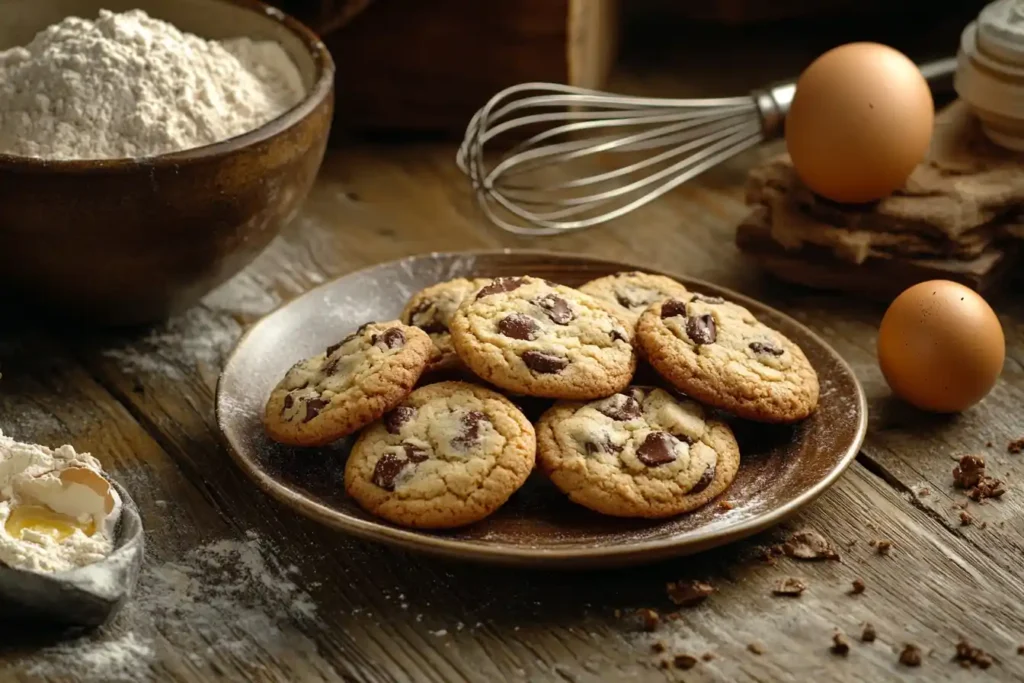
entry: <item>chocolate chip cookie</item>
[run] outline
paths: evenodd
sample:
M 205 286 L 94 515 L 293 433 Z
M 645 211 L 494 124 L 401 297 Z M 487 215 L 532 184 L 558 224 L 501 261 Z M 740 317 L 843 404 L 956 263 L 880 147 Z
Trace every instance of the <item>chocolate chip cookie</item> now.
M 523 484 L 534 467 L 536 447 L 534 427 L 508 399 L 488 388 L 461 382 L 441 382 L 416 389 L 408 398 L 363 432 L 351 452 L 345 470 L 346 491 L 367 511 L 402 526 L 439 529 L 461 526 L 483 519 L 499 508 Z
M 378 418 L 404 399 L 414 387 L 435 351 L 429 336 L 418 328 L 405 325 L 397 321 L 368 323 L 316 356 L 301 361 L 292 366 L 271 394 L 266 406 L 263 421 L 266 432 L 274 441 L 295 446 L 315 446 L 324 445 L 354 432 Z
M 632 344 L 634 332 L 626 318 L 611 310 L 606 303 L 571 288 L 532 277 L 510 277 L 491 280 L 463 302 L 451 320 L 452 342 L 461 360 L 478 376 L 510 392 L 531 396 L 582 400 L 606 396 L 628 386 L 636 366 L 636 357 Z
M 680 390 L 706 404 L 729 411 L 741 417 L 764 422 L 789 423 L 804 419 L 815 410 L 820 392 L 817 374 L 800 348 L 781 333 L 760 322 L 745 308 L 717 297 L 692 294 L 652 305 L 640 318 L 637 329 L 639 346 L 654 369 Z
M 697 509 L 718 496 L 733 482 L 739 467 L 739 448 L 731 430 L 725 423 L 709 418 L 700 404 L 657 388 L 634 386 L 610 397 L 588 403 L 559 402 L 542 417 L 537 426 L 539 467 L 549 476 L 552 482 L 575 502 L 603 514 L 625 517 L 662 518 Z
M 684 297 L 688 295 L 688 291 L 684 285 L 670 278 L 664 276 L 633 271 L 617 273 L 590 281 L 580 287 L 580 291 L 605 301 L 616 304 L 625 310 L 634 324 L 640 316 L 651 304 L 673 297 Z
M 451 341 L 449 327 L 451 318 L 466 296 L 480 288 L 487 280 L 458 278 L 430 286 L 416 293 L 408 302 L 400 317 L 405 324 L 419 327 L 429 335 L 437 348 L 437 356 L 427 369 L 432 372 L 458 369 L 461 365 Z

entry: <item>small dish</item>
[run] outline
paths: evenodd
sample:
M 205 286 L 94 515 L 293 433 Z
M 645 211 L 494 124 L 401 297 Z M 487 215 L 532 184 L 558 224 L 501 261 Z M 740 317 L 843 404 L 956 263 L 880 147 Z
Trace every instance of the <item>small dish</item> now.
M 625 270 L 649 270 L 632 264 L 548 252 L 505 251 L 422 255 L 375 266 L 345 276 L 310 291 L 257 322 L 238 343 L 219 379 L 216 402 L 218 423 L 233 459 L 261 489 L 290 507 L 326 525 L 366 539 L 445 557 L 513 565 L 567 568 L 628 565 L 692 553 L 743 538 L 775 524 L 797 511 L 834 483 L 857 454 L 867 428 L 866 398 L 851 368 L 821 338 L 791 318 L 763 304 L 710 283 L 666 273 L 695 290 L 724 297 L 745 306 L 800 345 L 820 376 L 821 396 L 818 413 L 797 426 L 782 428 L 738 422 L 734 425 L 743 452 L 739 474 L 722 498 L 733 506 L 727 511 L 714 502 L 691 514 L 655 522 L 603 517 L 572 504 L 538 473 L 494 515 L 472 526 L 440 533 L 398 528 L 365 513 L 344 493 L 343 472 L 350 439 L 327 448 L 302 451 L 275 444 L 264 435 L 260 418 L 266 398 L 283 373 L 297 360 L 323 349 L 366 321 L 396 319 L 408 297 L 425 286 L 452 278 L 528 274 L 575 286 L 591 279 Z
M 101 625 L 114 616 L 133 593 L 144 558 L 144 530 L 137 506 L 123 487 L 108 478 L 121 497 L 122 509 L 114 551 L 100 562 L 64 572 L 50 574 L 21 570 L 0 565 L 0 621 L 10 623 L 30 621 L 65 627 L 93 627 Z

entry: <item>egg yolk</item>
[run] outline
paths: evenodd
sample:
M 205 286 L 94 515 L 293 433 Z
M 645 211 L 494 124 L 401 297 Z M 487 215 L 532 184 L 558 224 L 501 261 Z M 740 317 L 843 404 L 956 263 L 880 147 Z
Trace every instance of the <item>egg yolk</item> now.
M 31 531 L 49 536 L 57 542 L 65 540 L 79 530 L 90 536 L 95 532 L 95 522 L 91 519 L 84 523 L 72 517 L 58 513 L 45 506 L 37 505 L 22 505 L 12 509 L 5 523 L 5 528 L 8 534 L 14 538 L 21 539 L 25 531 Z

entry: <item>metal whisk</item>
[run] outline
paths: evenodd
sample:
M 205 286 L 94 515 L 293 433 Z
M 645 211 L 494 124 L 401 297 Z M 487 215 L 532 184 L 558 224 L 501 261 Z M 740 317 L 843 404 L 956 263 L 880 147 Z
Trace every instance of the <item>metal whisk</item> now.
M 472 117 L 457 156 L 457 165 L 470 179 L 480 207 L 494 224 L 515 234 L 548 235 L 587 228 L 618 218 L 652 201 L 707 170 L 756 145 L 780 135 L 795 92 L 795 82 L 755 91 L 747 96 L 712 99 L 673 99 L 633 97 L 550 83 L 524 83 L 501 91 Z M 956 67 L 955 57 L 923 65 L 921 71 L 933 86 L 949 78 Z M 488 167 L 485 152 L 501 135 L 528 135 Z

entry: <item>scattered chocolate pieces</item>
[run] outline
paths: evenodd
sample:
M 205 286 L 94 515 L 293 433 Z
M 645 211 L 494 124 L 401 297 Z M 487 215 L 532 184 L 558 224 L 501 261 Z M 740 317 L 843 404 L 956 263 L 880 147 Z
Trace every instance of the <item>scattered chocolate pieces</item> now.
M 958 463 L 954 468 L 952 473 L 954 485 L 959 488 L 964 489 L 970 489 L 978 485 L 985 472 L 985 461 L 983 456 L 975 455 L 965 455 L 960 458 Z
M 960 662 L 966 669 L 975 664 L 982 669 L 987 669 L 992 665 L 993 661 L 992 657 L 979 648 L 973 646 L 964 639 L 962 637 L 956 646 L 956 653 L 954 659 Z
M 638 611 L 642 622 L 642 624 L 645 631 L 652 632 L 656 630 L 660 622 L 660 616 L 657 611 L 649 608 L 645 608 Z
M 865 623 L 861 636 L 861 641 L 866 642 L 875 642 L 877 635 L 877 633 L 874 627 L 871 623 Z
M 912 644 L 907 644 L 899 655 L 899 662 L 905 666 L 914 667 L 920 666 L 922 660 L 920 647 Z
M 839 555 L 832 543 L 821 534 L 813 529 L 804 529 L 791 535 L 789 539 L 783 546 L 784 552 L 791 557 L 804 560 L 819 560 L 824 559 L 839 560 Z
M 977 485 L 968 492 L 968 496 L 978 503 L 990 498 L 1000 498 L 1007 490 L 1005 483 L 998 479 L 988 476 L 983 476 Z
M 774 595 L 794 597 L 798 597 L 807 589 L 807 585 L 802 579 L 794 577 L 787 577 L 780 580 L 772 590 Z
M 966 509 L 960 510 L 959 517 L 961 526 L 965 526 L 970 525 L 975 521 L 973 517 Z
M 1019 454 L 1024 452 L 1024 437 L 1012 441 L 1008 443 L 1007 447 L 1007 451 L 1012 454 Z
M 833 654 L 845 656 L 849 653 L 850 647 L 848 641 L 843 633 L 836 631 L 833 636 L 832 639 L 833 644 L 830 649 Z
M 879 540 L 875 546 L 877 553 L 881 555 L 886 555 L 890 552 L 892 545 L 891 541 L 885 540 Z
M 866 586 L 865 582 L 860 578 L 855 578 L 852 582 L 852 588 L 850 592 L 852 594 L 860 594 L 865 592 Z
M 702 602 L 710 595 L 715 592 L 714 587 L 707 583 L 699 581 L 681 581 L 669 582 L 666 585 L 666 591 L 670 600 L 677 605 L 688 607 L 696 605 Z
M 686 670 L 692 669 L 698 662 L 697 658 L 687 654 L 676 654 L 672 661 L 674 666 L 679 669 Z
M 764 654 L 765 650 L 763 645 L 758 642 L 752 642 L 747 645 L 747 649 L 751 652 L 758 655 Z
M 665 643 L 661 641 L 657 641 L 651 644 L 651 649 L 653 653 L 658 654 L 663 653 L 666 649 Z

